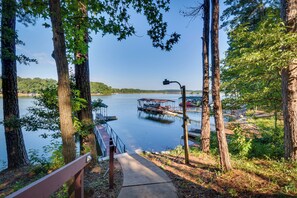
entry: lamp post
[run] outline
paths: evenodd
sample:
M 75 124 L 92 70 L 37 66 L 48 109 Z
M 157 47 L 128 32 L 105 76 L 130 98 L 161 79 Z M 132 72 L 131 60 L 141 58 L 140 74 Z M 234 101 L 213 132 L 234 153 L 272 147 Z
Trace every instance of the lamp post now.
M 184 135 L 184 141 L 185 159 L 185 164 L 189 164 L 189 153 L 188 136 L 188 127 L 187 129 L 188 118 L 186 114 L 186 90 L 185 86 L 183 86 L 177 81 L 170 81 L 167 79 L 166 78 L 163 82 L 163 85 L 168 85 L 172 83 L 177 83 L 180 87 L 182 96 L 182 100 L 183 116 L 183 126 L 182 124 Z

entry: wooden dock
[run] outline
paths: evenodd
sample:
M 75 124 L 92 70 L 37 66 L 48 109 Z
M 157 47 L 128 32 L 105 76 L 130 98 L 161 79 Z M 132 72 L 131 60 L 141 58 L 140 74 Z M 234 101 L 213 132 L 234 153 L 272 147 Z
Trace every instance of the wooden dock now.
M 113 143 L 113 144 L 116 148 L 114 152 L 118 154 L 127 152 L 126 151 L 126 147 L 122 140 L 120 138 L 112 128 L 106 123 L 104 124 L 100 124 L 95 126 L 95 128 L 94 132 L 95 132 L 98 143 L 102 152 L 102 156 L 105 157 L 109 156 L 110 151 L 109 146 L 110 148 L 110 139 L 112 139 Z
M 98 134 L 96 134 L 98 142 L 100 146 L 103 156 L 109 156 L 110 149 L 109 148 L 110 137 L 106 129 L 107 128 L 102 125 L 96 125 L 96 132 L 97 130 Z
M 99 119 L 97 120 L 107 122 L 110 121 L 117 120 L 117 117 L 115 116 L 105 116 L 100 113 L 97 113 L 96 115 L 96 119 Z

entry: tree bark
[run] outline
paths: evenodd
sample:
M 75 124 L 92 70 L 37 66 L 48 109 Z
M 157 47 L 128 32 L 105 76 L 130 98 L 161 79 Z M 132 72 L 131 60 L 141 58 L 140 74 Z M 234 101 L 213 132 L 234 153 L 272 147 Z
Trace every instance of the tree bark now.
M 78 117 L 81 122 L 86 126 L 93 126 L 92 108 L 91 103 L 90 79 L 89 71 L 88 48 L 88 29 L 85 24 L 81 27 L 80 23 L 88 23 L 87 18 L 87 10 L 85 5 L 82 1 L 78 1 L 78 8 L 80 12 L 81 16 L 81 20 L 78 20 L 79 24 L 77 25 L 77 29 L 84 28 L 85 39 L 84 40 L 86 48 L 86 54 L 82 54 L 81 52 L 76 52 L 76 58 L 83 57 L 83 62 L 79 64 L 75 64 L 75 73 L 76 87 L 80 92 L 80 97 L 87 101 L 86 107 L 82 109 L 78 112 Z M 88 136 L 80 137 L 81 141 L 81 154 L 85 154 L 90 149 L 93 161 L 96 161 L 97 157 L 96 139 L 94 132 L 94 127 L 88 127 Z
M 202 40 L 203 44 L 203 51 L 202 55 L 203 59 L 203 93 L 202 108 L 201 121 L 202 119 L 201 126 L 201 143 L 202 151 L 208 153 L 210 148 L 210 120 L 209 99 L 209 26 L 210 18 L 209 20 L 210 10 L 210 0 L 204 0 L 203 8 L 204 14 L 204 19 L 203 36 Z
M 16 0 L 2 0 L 1 36 L 1 51 L 2 73 L 2 82 L 3 104 L 4 121 L 5 135 L 6 145 L 8 164 L 8 169 L 17 168 L 29 164 L 29 162 L 25 147 L 21 126 L 19 122 L 19 111 L 17 87 L 17 79 L 16 56 L 16 45 L 15 41 L 16 37 L 16 33 L 15 29 L 16 23 Z
M 284 136 L 285 154 L 285 158 L 295 160 L 297 160 L 297 60 L 296 58 L 289 62 L 288 66 L 282 69 L 282 93 L 283 107 L 284 129 Z M 282 18 L 288 28 L 288 32 L 292 32 L 297 33 L 297 0 L 281 0 L 281 12 Z
M 211 55 L 212 63 L 212 96 L 214 105 L 215 123 L 220 155 L 220 161 L 221 167 L 224 171 L 228 171 L 232 169 L 228 150 L 228 146 L 224 129 L 224 124 L 222 111 L 222 107 L 220 97 L 220 72 L 219 49 L 219 30 L 218 32 L 219 24 L 219 0 L 212 0 L 212 13 L 211 36 L 211 43 L 212 57 Z
M 60 119 L 60 125 L 62 138 L 62 142 L 63 146 L 62 150 L 64 161 L 66 164 L 74 160 L 76 156 L 74 133 L 75 132 L 72 119 L 71 96 L 68 64 L 66 54 L 66 50 L 64 30 L 62 24 L 60 0 L 49 0 L 50 14 L 51 21 L 52 25 L 53 37 L 54 52 L 54 56 L 56 64 L 58 77 L 58 100 Z

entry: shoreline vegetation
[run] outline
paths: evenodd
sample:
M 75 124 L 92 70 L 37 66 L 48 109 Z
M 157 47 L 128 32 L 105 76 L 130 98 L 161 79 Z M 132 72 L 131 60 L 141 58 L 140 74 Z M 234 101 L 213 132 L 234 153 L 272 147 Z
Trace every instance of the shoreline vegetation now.
M 156 93 L 169 94 L 180 94 L 180 90 L 178 89 L 174 89 L 154 90 L 150 90 L 131 88 L 113 88 L 101 82 L 92 82 L 90 83 L 91 89 L 91 95 L 94 96 L 108 95 L 117 94 L 138 94 L 143 93 L 152 94 Z M 31 78 L 27 78 L 17 77 L 18 85 L 18 96 L 21 97 L 30 97 L 38 95 L 42 89 L 52 86 L 57 86 L 57 81 L 53 79 Z M 199 94 L 202 92 L 198 90 L 188 90 L 187 93 L 190 94 Z M 0 78 L 0 86 L 2 86 L 2 81 Z M 2 97 L 2 92 L 0 92 L 0 97 Z
M 184 150 L 182 146 L 178 146 L 174 149 L 166 152 L 144 152 L 143 156 L 157 165 L 168 174 L 176 188 L 179 197 L 284 197 L 297 197 L 297 162 L 283 159 L 283 124 L 279 119 L 276 126 L 275 124 L 274 115 L 263 111 L 252 111 L 245 112 L 245 122 L 239 122 L 234 120 L 232 128 L 234 135 L 228 135 L 229 149 L 233 171 L 222 172 L 220 168 L 218 149 L 216 134 L 211 133 L 210 150 L 208 154 L 202 152 L 200 146 L 201 144 L 200 139 L 196 139 L 196 144 L 190 148 L 190 165 L 185 165 L 184 160 Z M 52 167 L 58 168 L 51 162 L 45 166 L 42 160 L 38 159 L 31 166 L 14 170 L 6 170 L 0 171 L 0 197 L 4 197 L 42 177 L 54 170 Z M 105 173 L 108 168 L 108 162 L 104 161 L 91 168 L 86 170 L 86 177 L 84 178 L 85 194 L 88 197 L 117 197 L 123 182 L 123 174 L 118 163 L 116 167 L 115 184 L 115 190 L 108 190 L 108 180 Z M 59 191 L 57 194 L 63 193 Z

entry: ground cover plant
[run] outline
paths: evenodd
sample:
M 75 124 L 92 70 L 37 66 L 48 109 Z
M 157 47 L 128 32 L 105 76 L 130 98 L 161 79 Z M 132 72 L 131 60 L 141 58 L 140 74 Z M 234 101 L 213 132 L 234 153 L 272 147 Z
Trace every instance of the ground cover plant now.
M 216 196 L 223 197 L 297 197 L 297 163 L 293 161 L 289 161 L 282 158 L 283 154 L 283 133 L 282 126 L 275 128 L 274 119 L 270 118 L 256 118 L 250 117 L 248 120 L 249 124 L 253 124 L 259 130 L 256 134 L 246 129 L 244 130 L 238 125 L 234 128 L 235 134 L 228 136 L 228 141 L 233 171 L 223 172 L 220 170 L 219 158 L 217 149 L 216 136 L 213 132 L 211 136 L 211 149 L 209 154 L 203 153 L 199 147 L 200 143 L 198 139 L 197 146 L 191 148 L 190 157 L 190 166 L 184 164 L 184 156 L 182 147 L 178 147 L 168 153 L 147 153 L 143 156 L 152 161 L 167 173 L 177 188 L 179 197 L 212 197 Z

